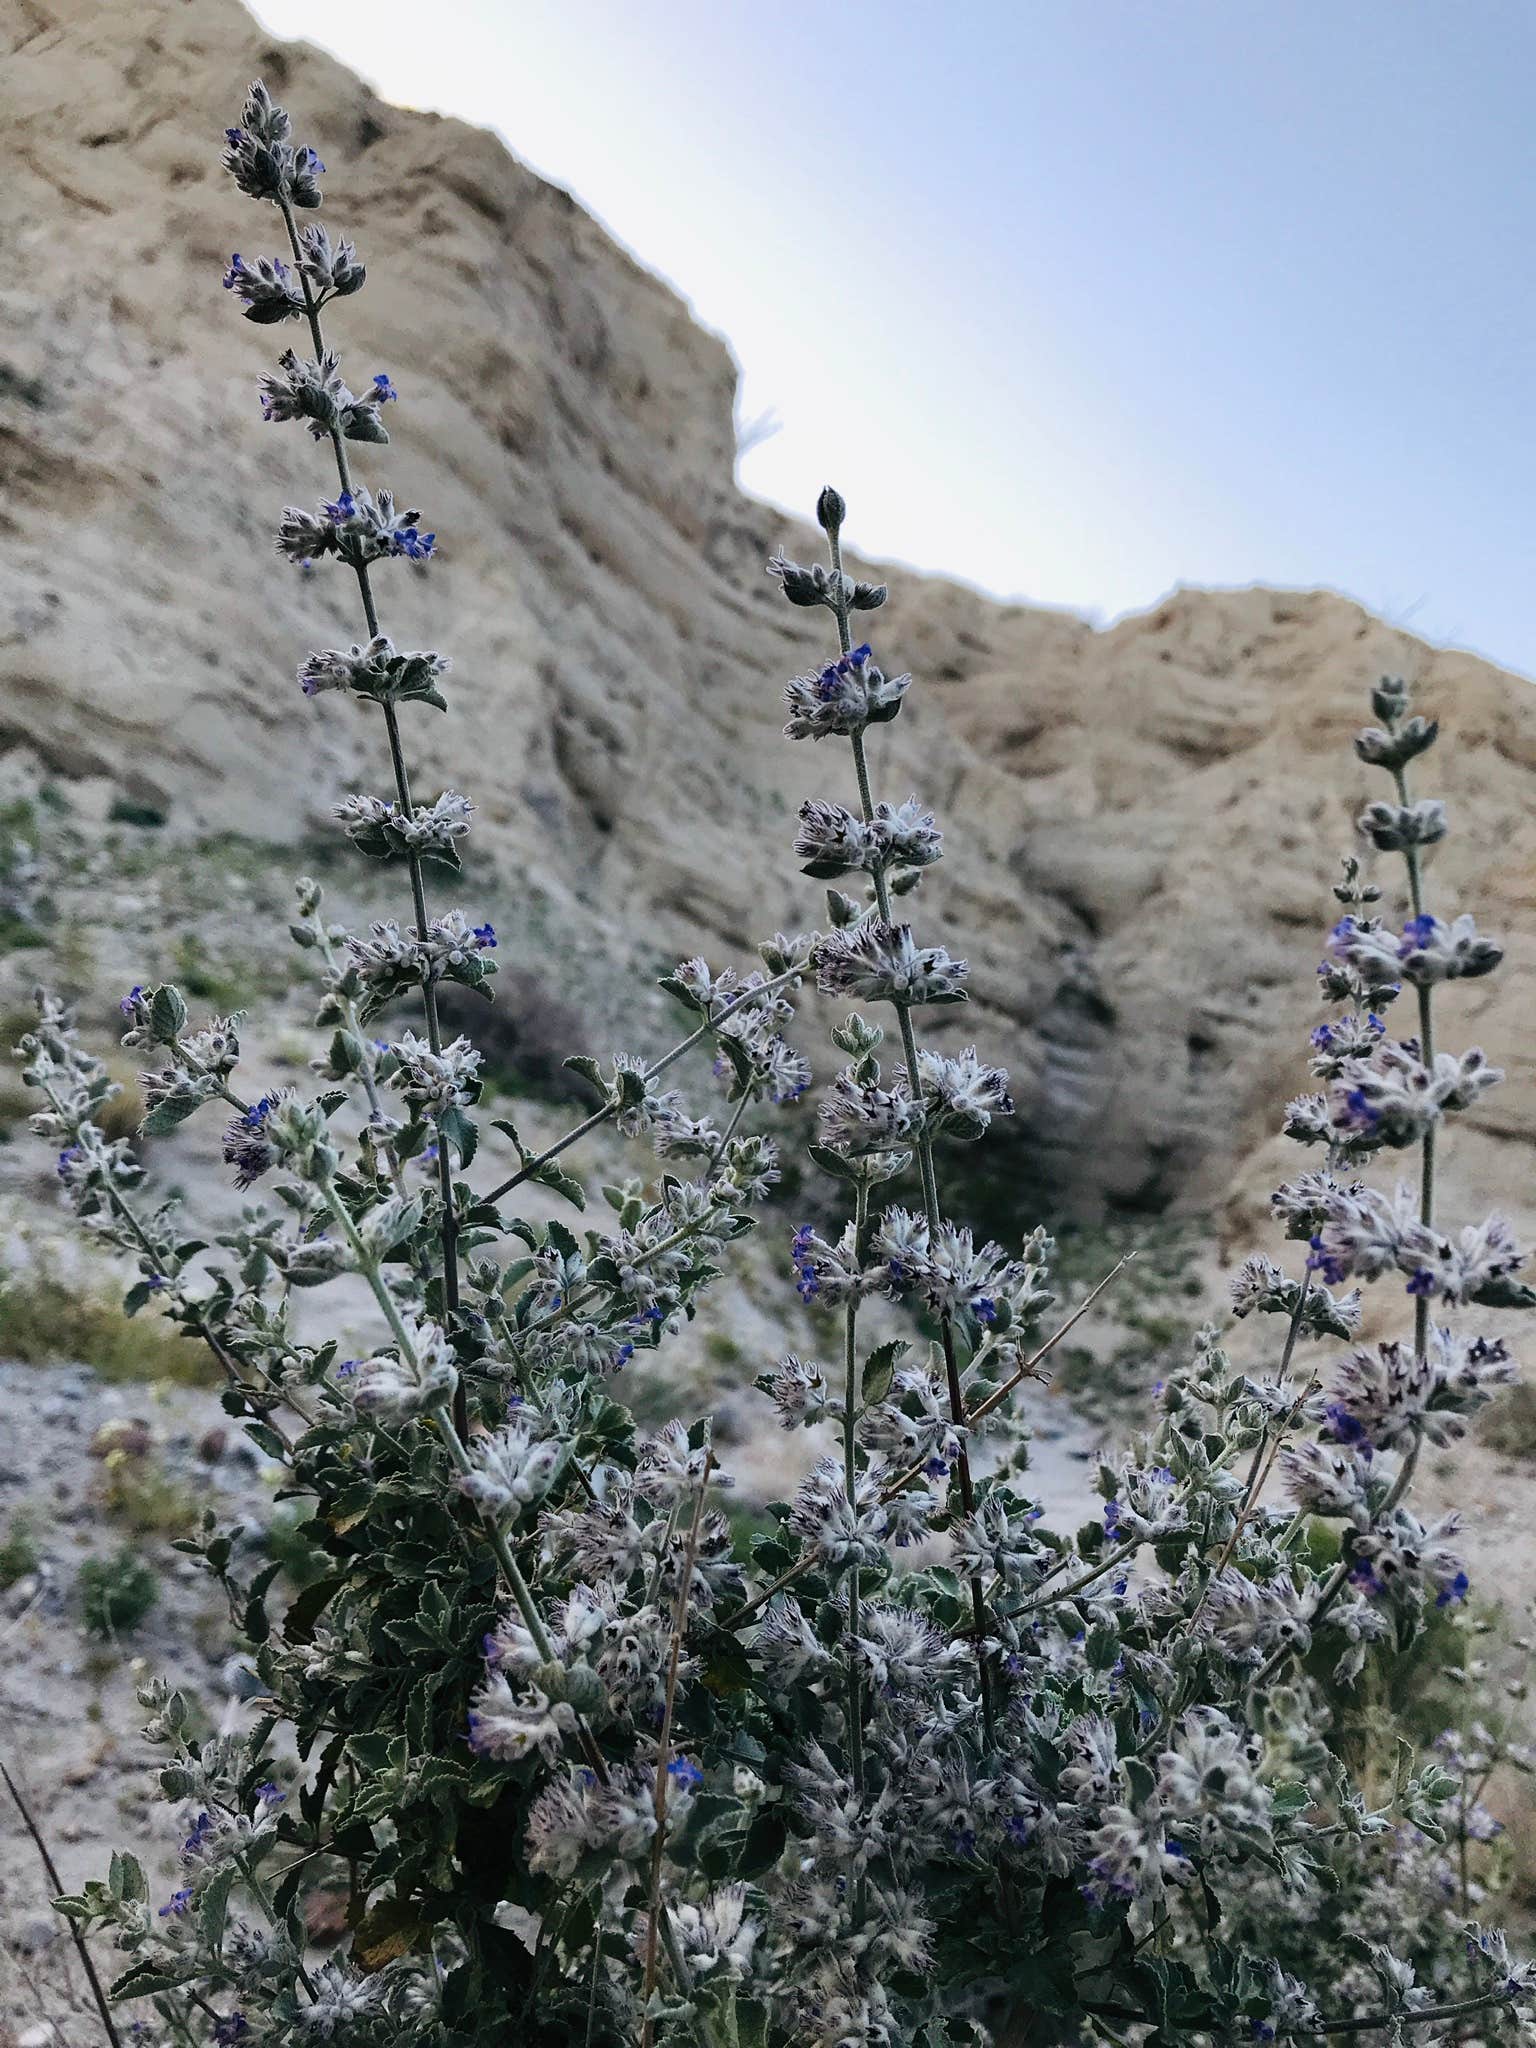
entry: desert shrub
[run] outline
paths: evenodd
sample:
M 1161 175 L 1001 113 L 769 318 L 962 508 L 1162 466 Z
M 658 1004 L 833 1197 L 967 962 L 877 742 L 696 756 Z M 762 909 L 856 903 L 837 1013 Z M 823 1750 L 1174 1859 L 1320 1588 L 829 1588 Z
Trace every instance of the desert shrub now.
M 532 1152 L 494 1186 L 478 1159 L 479 1052 L 441 1028 L 444 987 L 489 993 L 495 931 L 428 900 L 429 870 L 455 872 L 472 807 L 451 790 L 420 801 L 408 781 L 409 719 L 446 703 L 442 655 L 401 651 L 382 630 L 374 572 L 433 556 L 422 516 L 353 478 L 351 450 L 386 443 L 387 375 L 354 394 L 323 337 L 321 312 L 365 283 L 354 247 L 298 220 L 320 202 L 320 163 L 257 84 L 224 157 L 240 189 L 276 210 L 284 256 L 233 260 L 224 282 L 256 324 L 303 323 L 314 358 L 287 352 L 260 388 L 271 421 L 304 421 L 336 460 L 337 498 L 281 515 L 278 553 L 354 579 L 365 638 L 303 660 L 301 686 L 381 720 L 393 789 L 347 797 L 337 819 L 362 854 L 404 868 L 412 916 L 356 932 L 327 922 L 317 882 L 301 880 L 293 932 L 318 978 L 318 1091 L 244 1092 L 238 1019 L 194 1025 L 176 987 L 134 988 L 122 1004 L 156 1136 L 219 1104 L 236 1183 L 271 1191 L 210 1244 L 144 1197 L 138 1161 L 97 1124 L 112 1084 L 47 997 L 26 1054 L 65 1187 L 85 1221 L 139 1261 L 132 1305 L 155 1296 L 226 1363 L 226 1404 L 309 1502 L 327 1568 L 275 1618 L 266 1605 L 281 1559 L 252 1570 L 232 1531 L 187 1540 L 244 1621 L 265 1696 L 249 1733 L 202 1738 L 173 1676 L 146 1689 L 167 1799 L 188 1809 L 182 1883 L 158 1906 L 131 1857 L 61 1907 L 128 1956 L 115 1987 L 157 2042 L 699 2043 L 714 2048 L 1108 2040 L 1149 2048 L 1346 2035 L 1519 2039 L 1534 1976 L 1470 1915 L 1486 1873 L 1470 1750 L 1401 1751 L 1384 1783 L 1351 1778 L 1312 1659 L 1343 1689 L 1467 1593 L 1452 1516 L 1426 1527 L 1405 1499 L 1423 1445 L 1453 1438 L 1512 1370 L 1504 1343 L 1462 1333 L 1459 1310 L 1530 1307 L 1520 1251 L 1498 1219 L 1446 1230 L 1435 1219 L 1438 1133 L 1498 1078 L 1480 1053 L 1438 1049 L 1437 993 L 1499 964 L 1494 942 L 1426 908 L 1421 855 L 1447 821 L 1406 779 L 1437 736 L 1397 681 L 1380 682 L 1357 751 L 1391 778 L 1359 829 L 1402 863 L 1411 916 L 1388 921 L 1357 859 L 1346 861 L 1311 1052 L 1319 1089 L 1288 1106 L 1285 1128 L 1319 1158 L 1274 1197 L 1292 1266 L 1255 1256 L 1236 1277 L 1232 1312 L 1277 1319 L 1274 1371 L 1238 1373 L 1208 1324 L 1166 1376 L 1153 1418 L 1097 1476 L 1103 1511 L 1072 1535 L 1043 1527 L 1011 1398 L 1071 1326 L 1051 1321 L 1053 1244 L 980 1241 L 946 1217 L 936 1147 L 977 1141 L 1012 1108 L 1005 1074 L 973 1049 L 940 1056 L 918 1037 L 930 1009 L 965 999 L 967 964 L 901 919 L 944 848 L 924 805 L 876 798 L 874 741 L 909 691 L 851 632 L 887 595 L 843 570 L 839 494 L 819 498 L 826 561 L 771 563 L 784 598 L 836 629 L 836 651 L 786 688 L 789 739 L 815 741 L 858 798 L 805 803 L 793 851 L 828 891 L 819 930 L 768 939 L 750 973 L 689 959 L 662 981 L 689 1021 L 670 1053 L 576 1063 L 599 1102 L 562 1140 Z M 709 1298 L 779 1169 L 770 1106 L 807 1091 L 810 1063 L 786 1038 L 806 979 L 841 1003 L 809 1158 L 833 1219 L 795 1231 L 788 1263 L 825 1343 L 760 1375 L 777 1420 L 822 1450 L 793 1498 L 734 1528 L 707 1415 L 640 1432 L 620 1395 Z M 559 1161 L 599 1124 L 638 1148 L 584 1231 L 529 1220 L 513 1198 L 533 1181 L 584 1198 Z M 359 1275 L 378 1313 L 366 1357 L 295 1330 L 289 1294 Z M 1357 1280 L 1406 1291 L 1403 1337 L 1362 1345 Z M 727 1111 L 703 1116 L 665 1081 L 694 1049 L 709 1054 Z M 312 1894 L 350 1931 L 344 1952 L 315 1965 L 301 1933 Z M 933 1336 L 870 1342 L 869 1302 L 902 1303 Z M 1401 1154 L 1418 1183 L 1389 1194 L 1358 1175 Z M 372 1020 L 409 994 L 422 1026 L 375 1038 Z M 1385 1021 L 1403 992 L 1416 1015 L 1402 1038 Z M 1469 1881 L 1442 1882 L 1447 1842 Z M 915 1168 L 911 1207 L 889 1190 Z
M 1489 1411 L 1480 1432 L 1483 1442 L 1504 1455 L 1526 1459 L 1536 1457 L 1536 1389 L 1527 1382 L 1512 1387 L 1509 1396 Z
M 77 1575 L 84 1623 L 89 1632 L 104 1639 L 132 1633 L 155 1607 L 159 1597 L 159 1580 L 151 1565 L 126 1543 L 109 1559 L 86 1559 Z
M 125 1449 L 108 1450 L 103 1460 L 102 1506 L 111 1519 L 137 1535 L 182 1536 L 191 1530 L 199 1520 L 200 1505 L 186 1484 L 170 1473 L 159 1459 L 149 1453 L 140 1455 Z
M 222 1383 L 220 1368 L 205 1345 L 188 1341 L 186 1334 L 155 1315 L 128 1315 L 118 1297 L 106 1292 L 102 1282 L 58 1275 L 32 1262 L 0 1277 L 0 1354 L 24 1364 L 84 1363 L 108 1383 L 161 1381 L 204 1387 Z
M 0 804 L 0 953 L 44 945 L 47 941 L 46 929 L 53 916 L 53 906 L 44 892 L 44 870 L 39 851 L 40 814 L 37 806 L 23 797 Z
M 195 999 L 208 1002 L 221 1009 L 236 1010 L 249 1001 L 254 992 L 245 973 L 211 954 L 206 944 L 196 933 L 187 932 L 178 939 L 175 951 L 175 971 L 178 984 Z
M 5 1590 L 38 1570 L 41 1559 L 30 1523 L 27 1518 L 18 1513 L 10 1517 L 4 1537 L 0 1539 L 0 1590 Z

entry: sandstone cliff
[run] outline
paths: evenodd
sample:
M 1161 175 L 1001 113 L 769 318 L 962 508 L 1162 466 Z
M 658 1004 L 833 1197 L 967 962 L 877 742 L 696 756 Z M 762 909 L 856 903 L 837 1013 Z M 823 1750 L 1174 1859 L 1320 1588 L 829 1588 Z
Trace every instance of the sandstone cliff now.
M 561 922 L 614 936 L 614 956 L 653 963 L 670 946 L 729 952 L 760 931 L 812 921 L 819 901 L 787 853 L 800 797 L 849 794 L 846 756 L 783 741 L 779 683 L 823 651 L 816 628 L 783 607 L 760 565 L 795 529 L 734 487 L 731 357 L 578 206 L 481 131 L 382 104 L 344 68 L 307 47 L 274 47 L 233 0 L 11 0 L 0 94 L 9 165 L 0 325 L 1 747 L 29 747 L 58 778 L 103 777 L 168 810 L 173 833 L 222 827 L 285 840 L 314 828 L 343 787 L 384 787 L 376 719 L 297 695 L 293 668 L 307 648 L 356 638 L 349 583 L 288 573 L 267 552 L 277 509 L 327 496 L 325 464 L 297 431 L 263 425 L 253 395 L 272 337 L 242 322 L 217 282 L 231 249 L 258 250 L 273 226 L 217 170 L 217 141 L 252 74 L 264 74 L 332 166 L 326 220 L 357 239 L 371 279 L 331 323 L 357 378 L 387 368 L 402 388 L 393 446 L 364 472 L 424 509 L 442 559 L 383 578 L 385 624 L 402 643 L 452 652 L 452 717 L 411 720 L 422 785 L 468 788 L 506 891 L 537 874 L 557 913 L 542 973 L 558 982 Z M 1480 1038 L 1512 1073 L 1453 1155 L 1452 1196 L 1524 1209 L 1536 1104 L 1527 1021 L 1536 926 L 1536 698 L 1528 685 L 1469 657 L 1439 653 L 1330 594 L 1184 592 L 1110 632 L 903 573 L 876 636 L 886 666 L 912 668 L 918 687 L 877 750 L 888 793 L 922 792 L 946 824 L 951 856 L 919 919 L 952 930 L 971 959 L 978 1004 L 961 1022 L 1014 1068 L 1022 1113 L 1016 1172 L 1056 1201 L 1140 1212 L 1223 1196 L 1237 1237 L 1282 1147 L 1269 1136 L 1312 1015 L 1307 976 L 1366 779 L 1347 754 L 1366 686 L 1382 670 L 1410 672 L 1455 734 L 1433 786 L 1454 801 L 1458 833 L 1432 865 L 1432 892 L 1469 899 L 1511 941 L 1511 967 L 1447 1001 L 1446 1042 Z

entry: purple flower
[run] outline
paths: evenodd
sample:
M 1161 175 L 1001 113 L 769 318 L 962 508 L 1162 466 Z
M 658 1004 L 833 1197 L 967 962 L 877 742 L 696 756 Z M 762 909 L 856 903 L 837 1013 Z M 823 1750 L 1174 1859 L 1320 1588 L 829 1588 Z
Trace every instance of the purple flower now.
M 159 1909 L 158 1918 L 179 1917 L 186 1913 L 191 1903 L 192 1895 L 190 1888 L 182 1887 L 173 1892 L 166 1904 Z
M 1357 1088 L 1349 1091 L 1345 1097 L 1345 1103 L 1348 1113 L 1347 1121 L 1350 1126 L 1362 1130 L 1369 1130 L 1381 1121 L 1380 1111 L 1371 1104 L 1361 1089 Z
M 214 1832 L 214 1824 L 209 1813 L 204 1811 L 197 1815 L 191 1832 L 182 1844 L 181 1853 L 184 1860 L 199 1856 L 207 1846 Z
M 1329 1434 L 1335 1442 L 1345 1445 L 1363 1445 L 1368 1442 L 1367 1433 L 1363 1424 L 1341 1403 L 1334 1402 L 1327 1405 L 1324 1412 Z
M 386 373 L 378 373 L 372 378 L 373 392 L 373 403 L 381 404 L 398 400 L 399 394 Z
M 1350 1268 L 1348 1259 L 1327 1250 L 1319 1233 L 1314 1233 L 1309 1240 L 1310 1249 L 1307 1264 L 1310 1270 L 1318 1272 L 1326 1285 L 1338 1285 L 1348 1278 Z
M 478 946 L 483 949 L 494 949 L 498 943 L 494 926 L 488 922 L 473 928 L 473 935 Z
M 213 2031 L 213 2038 L 220 2048 L 232 2048 L 250 2031 L 249 2023 L 243 2014 L 238 2011 L 218 2019 Z
M 277 1153 L 264 1130 L 275 1098 L 264 1096 L 232 1121 L 226 1131 L 223 1150 L 224 1161 L 235 1168 L 235 1185 L 241 1189 L 248 1188 L 275 1164 Z
M 995 1320 L 997 1313 L 997 1304 L 993 1298 L 983 1295 L 975 1298 L 971 1304 L 971 1311 L 978 1321 L 989 1324 Z
M 264 1808 L 269 1809 L 285 1801 L 286 1795 L 274 1781 L 268 1780 L 256 1787 L 255 1796 Z
M 118 1006 L 121 1013 L 126 1016 L 132 1016 L 142 996 L 142 985 L 135 985 L 120 1001 Z
M 1442 1585 L 1436 1599 L 1436 1607 L 1441 1608 L 1464 1599 L 1470 1587 L 1470 1579 L 1465 1569 L 1457 1571 L 1454 1578 Z

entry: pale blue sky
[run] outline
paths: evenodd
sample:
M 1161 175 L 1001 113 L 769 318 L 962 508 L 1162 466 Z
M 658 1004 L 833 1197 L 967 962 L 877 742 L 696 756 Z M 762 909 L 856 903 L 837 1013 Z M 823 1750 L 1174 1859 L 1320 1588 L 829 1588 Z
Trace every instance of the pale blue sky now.
M 573 192 L 732 343 L 743 368 L 742 418 L 775 412 L 782 426 L 742 460 L 746 487 L 804 512 L 824 479 L 843 488 L 860 548 L 1105 619 L 1152 603 L 1174 583 L 1331 585 L 1418 631 L 1536 674 L 1536 613 L 1530 577 L 1535 521 L 1536 0 L 858 0 L 801 10 L 708 0 L 259 0 L 257 12 L 276 31 L 322 41 L 392 98 L 495 126 L 522 156 Z

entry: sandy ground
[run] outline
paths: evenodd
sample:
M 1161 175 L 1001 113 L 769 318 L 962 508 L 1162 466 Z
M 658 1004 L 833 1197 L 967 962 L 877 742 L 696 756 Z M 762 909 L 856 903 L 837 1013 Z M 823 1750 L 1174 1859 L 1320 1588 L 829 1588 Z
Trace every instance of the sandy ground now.
M 173 1889 L 176 1838 L 171 1814 L 151 1793 L 156 1752 L 142 1739 L 135 1690 L 143 1675 L 164 1672 L 194 1690 L 210 1723 L 238 1709 L 238 1679 L 223 1601 L 196 1566 L 159 1537 L 135 1536 L 134 1548 L 153 1563 L 161 1581 L 158 1603 L 132 1635 L 102 1641 L 83 1630 L 78 1575 L 84 1560 L 114 1555 L 124 1540 L 123 1524 L 105 1513 L 106 1467 L 91 1446 L 106 1425 L 142 1422 L 148 1429 L 154 1462 L 170 1481 L 226 1519 L 258 1526 L 270 1518 L 274 1472 L 246 1445 L 212 1393 L 103 1385 L 85 1368 L 0 1365 L 0 1531 L 23 1518 L 37 1547 L 38 1565 L 0 1595 L 0 1753 L 34 1811 L 67 1888 L 102 1874 L 110 1846 L 130 1846 L 144 1859 L 153 1888 Z M 69 1947 L 48 1907 L 49 1885 L 14 1809 L 7 1800 L 0 1816 L 0 2017 L 21 2033 L 68 2010 Z M 65 2039 L 88 2040 L 93 2021 L 65 2021 Z

